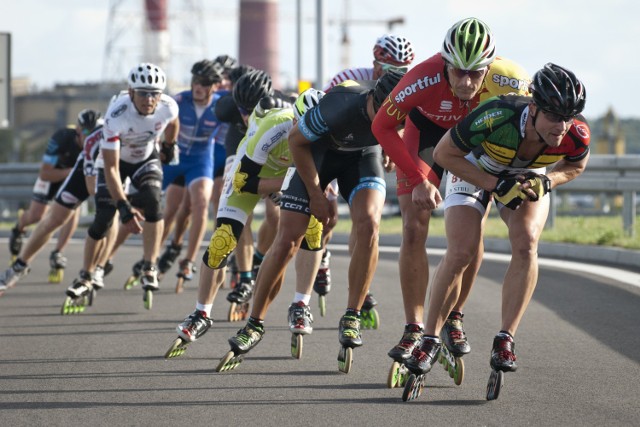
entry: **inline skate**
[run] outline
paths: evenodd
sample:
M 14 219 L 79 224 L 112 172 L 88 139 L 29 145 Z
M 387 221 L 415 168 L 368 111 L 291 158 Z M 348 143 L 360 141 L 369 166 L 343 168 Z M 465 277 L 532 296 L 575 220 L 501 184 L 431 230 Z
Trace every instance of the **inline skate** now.
M 426 374 L 430 371 L 438 356 L 442 347 L 441 341 L 437 338 L 423 336 L 419 346 L 415 347 L 410 357 L 405 360 L 405 367 L 411 372 L 405 385 L 402 397 L 402 401 L 408 401 L 419 398 L 423 391 L 426 378 Z
M 142 272 L 140 278 L 140 283 L 143 290 L 143 301 L 145 309 L 150 310 L 153 304 L 153 293 L 159 289 L 157 274 L 157 269 L 156 265 L 148 261 L 143 261 Z
M 164 275 L 172 266 L 175 262 L 179 255 L 182 249 L 182 245 L 171 242 L 171 243 L 166 246 L 165 251 L 161 255 L 158 260 L 158 279 L 161 280 Z
M 410 357 L 413 350 L 420 342 L 422 338 L 424 330 L 419 324 L 407 324 L 405 328 L 400 342 L 387 353 L 394 360 L 388 375 L 387 385 L 389 388 L 400 387 L 404 386 L 409 376 L 409 372 L 404 364 L 405 360 Z
M 463 313 L 451 313 L 445 322 L 440 334 L 440 338 L 443 344 L 438 360 L 453 379 L 456 385 L 461 385 L 464 377 L 464 363 L 461 357 L 470 352 L 470 348 L 463 327 Z
M 233 252 L 228 258 L 227 266 L 227 270 L 229 279 L 229 288 L 234 290 L 240 280 L 240 275 L 237 264 L 236 259 L 235 252 Z
M 339 340 L 341 347 L 338 356 L 338 367 L 340 372 L 349 373 L 353 362 L 353 348 L 363 346 L 360 330 L 360 321 L 359 317 L 349 314 L 344 314 L 339 323 Z
M 48 278 L 49 283 L 61 283 L 63 279 L 64 275 L 64 270 L 67 264 L 67 259 L 59 250 L 55 250 L 50 254 L 50 258 L 49 260 L 51 269 L 50 270 Z
M 227 296 L 227 300 L 231 303 L 228 314 L 228 321 L 233 322 L 247 319 L 249 311 L 249 302 L 252 296 L 254 285 L 255 287 L 255 282 L 249 278 L 241 278 L 238 284 Z
M 375 306 L 379 304 L 372 295 L 371 293 L 368 293 L 365 298 L 361 311 L 361 320 L 363 329 L 378 329 L 380 323 L 379 314 Z
M 178 338 L 173 343 L 165 355 L 167 359 L 181 356 L 185 353 L 187 348 L 190 343 L 194 342 L 208 331 L 213 324 L 212 320 L 204 311 L 196 310 L 191 314 L 179 325 L 175 328 L 178 334 Z
M 4 271 L 0 276 L 0 297 L 7 289 L 16 285 L 18 281 L 27 275 L 30 271 L 30 267 L 19 259 L 16 259 L 7 270 Z
M 87 306 L 92 304 L 95 291 L 92 284 L 93 278 L 90 272 L 85 270 L 81 270 L 78 278 L 74 279 L 73 283 L 66 289 L 66 297 L 62 306 L 61 311 L 61 315 L 75 314 L 79 314 L 84 312 Z
M 177 280 L 175 291 L 177 293 L 182 293 L 184 289 L 184 281 L 192 281 L 195 271 L 196 273 L 196 268 L 193 262 L 185 259 L 180 262 L 180 267 L 178 273 L 176 274 Z
M 302 356 L 303 346 L 303 336 L 312 333 L 313 328 L 312 327 L 313 317 L 310 311 L 310 307 L 302 301 L 292 303 L 288 310 L 288 319 L 290 332 L 292 333 L 291 344 L 291 356 L 299 360 Z
M 9 240 L 9 249 L 11 256 L 11 264 L 15 261 L 21 250 L 23 244 L 23 240 L 26 232 L 18 230 L 18 223 L 11 229 Z M 19 210 L 19 214 L 18 219 L 23 214 Z
M 216 372 L 228 371 L 234 369 L 242 362 L 244 355 L 256 346 L 262 339 L 265 333 L 263 326 L 254 324 L 250 319 L 245 326 L 237 332 L 235 336 L 231 337 L 228 341 L 232 349 L 224 355 L 216 368 Z
M 314 281 L 313 289 L 318 295 L 319 311 L 321 316 L 324 317 L 326 313 L 326 295 L 331 291 L 331 276 L 329 262 L 330 264 L 331 251 L 325 250 L 322 257 L 321 263 Z
M 487 386 L 486 400 L 494 400 L 498 399 L 501 389 L 504 384 L 504 372 L 515 372 L 517 369 L 516 356 L 514 352 L 515 344 L 512 336 L 508 333 L 504 332 L 500 332 L 494 338 L 490 362 L 492 370 Z

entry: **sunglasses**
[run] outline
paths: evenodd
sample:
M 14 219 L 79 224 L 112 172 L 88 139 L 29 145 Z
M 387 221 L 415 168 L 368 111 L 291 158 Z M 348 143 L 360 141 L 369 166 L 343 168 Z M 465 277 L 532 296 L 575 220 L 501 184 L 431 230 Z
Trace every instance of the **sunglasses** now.
M 449 72 L 457 78 L 463 78 L 467 76 L 472 79 L 477 79 L 482 77 L 485 73 L 487 69 L 486 67 L 476 70 L 465 70 L 456 68 L 449 66 L 448 68 Z
M 555 113 L 542 109 L 541 110 L 546 119 L 551 122 L 556 123 L 562 123 L 560 122 L 568 123 L 572 122 L 575 118 L 575 116 L 565 116 Z
M 137 89 L 138 90 L 134 90 L 134 93 L 141 98 L 151 98 L 155 99 L 159 97 L 162 93 L 157 91 L 143 90 Z
M 196 85 L 196 84 L 201 86 L 204 87 L 211 87 L 213 84 L 214 83 L 209 80 L 201 78 L 193 78 L 192 80 L 192 84 Z
M 408 67 L 397 66 L 385 63 L 383 63 L 379 61 L 375 61 L 382 69 L 382 70 L 386 72 L 389 71 L 395 71 L 403 73 L 405 73 L 408 71 Z

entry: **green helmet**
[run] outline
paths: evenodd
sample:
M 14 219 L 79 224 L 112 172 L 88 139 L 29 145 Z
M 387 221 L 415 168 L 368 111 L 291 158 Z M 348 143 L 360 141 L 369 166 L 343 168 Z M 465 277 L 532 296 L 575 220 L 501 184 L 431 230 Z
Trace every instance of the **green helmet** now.
M 474 18 L 468 18 L 457 22 L 449 29 L 445 38 L 441 52 L 443 59 L 453 67 L 464 70 L 476 70 L 487 66 L 493 62 L 496 56 L 494 39 L 490 29 L 485 23 L 478 19 Z

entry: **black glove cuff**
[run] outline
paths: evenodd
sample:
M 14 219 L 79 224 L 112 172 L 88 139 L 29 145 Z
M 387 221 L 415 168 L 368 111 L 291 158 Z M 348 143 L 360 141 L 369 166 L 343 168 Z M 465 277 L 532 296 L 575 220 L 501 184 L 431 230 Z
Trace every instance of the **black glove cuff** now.
M 119 212 L 121 221 L 123 224 L 129 222 L 134 216 L 132 205 L 126 200 L 117 200 L 116 206 Z

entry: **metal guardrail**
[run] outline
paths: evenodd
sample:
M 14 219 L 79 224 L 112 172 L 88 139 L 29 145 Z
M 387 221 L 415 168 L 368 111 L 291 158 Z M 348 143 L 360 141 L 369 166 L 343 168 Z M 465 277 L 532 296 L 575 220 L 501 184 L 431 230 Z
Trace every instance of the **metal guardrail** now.
M 622 216 L 625 233 L 630 236 L 634 236 L 638 197 L 637 194 L 640 190 L 640 155 L 627 155 L 623 156 L 607 155 L 591 155 L 586 171 L 579 178 L 560 187 L 555 191 L 551 193 L 552 200 L 550 213 L 547 226 L 553 227 L 557 213 L 557 205 L 556 200 L 564 193 L 591 193 L 622 194 L 623 198 Z M 15 163 L 11 164 L 0 164 L 0 214 L 8 216 L 18 208 L 28 205 L 31 198 L 32 189 L 39 170 L 39 163 Z M 395 174 L 388 174 L 387 179 L 388 201 L 392 203 L 397 200 L 395 192 Z

